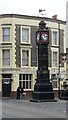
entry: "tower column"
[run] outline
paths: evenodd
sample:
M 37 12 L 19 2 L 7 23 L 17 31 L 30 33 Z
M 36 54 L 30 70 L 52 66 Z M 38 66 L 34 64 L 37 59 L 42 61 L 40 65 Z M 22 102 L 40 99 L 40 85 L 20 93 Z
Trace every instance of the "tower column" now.
M 48 51 L 49 37 L 49 32 L 45 25 L 47 24 L 43 21 L 42 20 L 39 24 L 39 29 L 36 33 L 36 42 L 38 46 L 38 66 L 37 77 L 36 82 L 34 87 L 33 98 L 32 97 L 33 101 L 53 101 L 54 99 L 54 94 L 53 90 L 52 85 L 50 82 L 49 77 L 48 62 Z

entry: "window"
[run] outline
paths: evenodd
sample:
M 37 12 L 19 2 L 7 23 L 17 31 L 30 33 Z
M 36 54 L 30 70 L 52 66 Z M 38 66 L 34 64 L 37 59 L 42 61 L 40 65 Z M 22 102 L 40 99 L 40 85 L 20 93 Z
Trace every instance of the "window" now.
M 53 88 L 57 88 L 57 80 L 53 80 L 52 83 Z
M 11 74 L 2 74 L 2 78 L 11 78 Z
M 3 50 L 3 66 L 10 66 L 10 50 Z
M 57 45 L 57 32 L 53 32 L 53 45 Z
M 51 75 L 52 83 L 53 88 L 57 88 L 58 87 L 57 84 L 56 74 L 53 74 Z
M 22 66 L 28 66 L 29 62 L 29 52 L 28 51 L 22 50 Z
M 56 74 L 52 74 L 51 77 L 52 80 L 55 80 L 56 78 Z
M 57 67 L 57 52 L 53 52 L 53 67 Z
M 19 77 L 19 86 L 24 88 L 25 89 L 31 89 L 32 87 L 32 74 L 20 74 Z
M 22 42 L 27 43 L 29 42 L 29 29 L 27 28 L 22 28 Z
M 3 28 L 3 42 L 10 42 L 10 28 Z

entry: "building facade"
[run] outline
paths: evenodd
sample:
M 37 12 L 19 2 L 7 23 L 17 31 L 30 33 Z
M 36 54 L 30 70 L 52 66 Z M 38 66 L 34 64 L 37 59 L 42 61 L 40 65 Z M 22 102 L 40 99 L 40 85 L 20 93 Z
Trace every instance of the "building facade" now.
M 66 79 L 68 85 L 68 48 L 66 48 Z
M 68 0 L 66 3 L 66 48 L 68 48 L 68 34 L 67 36 L 68 32 Z
M 16 98 L 16 91 L 18 86 L 23 87 L 25 92 L 26 92 L 26 96 L 32 96 L 32 93 L 34 89 L 35 80 L 37 77 L 38 56 L 38 48 L 36 44 L 36 32 L 38 29 L 39 23 L 42 19 L 44 20 L 49 31 L 49 38 L 48 57 L 48 66 L 50 74 L 50 81 L 52 82 L 55 93 L 57 96 L 58 87 L 59 83 L 58 82 L 59 64 L 60 61 L 60 87 L 61 89 L 62 79 L 66 79 L 66 74 L 64 74 L 66 71 L 66 63 L 62 63 L 62 53 L 66 53 L 66 22 L 64 21 L 58 20 L 54 18 L 50 18 L 31 16 L 22 15 L 10 14 L 3 14 L 1 15 L 0 16 L 0 58 L 0 92 L 3 97 L 7 97 Z M 60 53 L 59 50 L 59 43 L 60 45 Z M 60 55 L 60 59 L 59 61 L 59 57 Z

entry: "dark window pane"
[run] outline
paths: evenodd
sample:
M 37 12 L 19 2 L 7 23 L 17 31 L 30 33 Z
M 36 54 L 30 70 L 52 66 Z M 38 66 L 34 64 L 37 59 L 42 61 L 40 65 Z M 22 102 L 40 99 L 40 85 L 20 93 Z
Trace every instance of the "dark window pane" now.
M 21 80 L 21 73 L 19 76 L 19 80 Z
M 23 74 L 23 80 L 25 80 L 25 74 Z
M 31 81 L 29 81 L 30 83 L 30 90 L 31 88 Z
M 19 86 L 21 89 L 21 81 L 19 81 Z
M 11 78 L 11 74 L 4 74 L 3 73 L 2 78 Z
M 28 74 L 26 74 L 26 80 L 28 80 Z
M 32 76 L 30 73 L 30 81 Z
M 28 89 L 28 81 L 26 81 L 26 89 Z
M 25 81 L 23 81 L 23 89 L 25 89 Z

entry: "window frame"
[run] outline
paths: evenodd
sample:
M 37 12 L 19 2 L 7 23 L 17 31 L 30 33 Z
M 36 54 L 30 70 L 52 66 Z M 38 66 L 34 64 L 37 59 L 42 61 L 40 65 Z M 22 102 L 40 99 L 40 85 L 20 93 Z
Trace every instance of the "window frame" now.
M 26 66 L 26 67 L 29 66 L 29 50 L 23 50 L 22 48 L 22 65 L 23 67 Z M 23 60 L 23 51 L 26 52 L 28 52 L 28 54 L 27 58 L 24 58 Z M 23 65 L 23 61 L 24 59 L 27 60 L 27 64 L 28 65 Z
M 53 31 L 53 46 L 56 46 L 57 45 L 57 32 L 56 31 Z M 56 35 L 54 36 L 54 35 Z M 55 37 L 55 38 L 54 37 Z
M 59 46 L 59 33 L 58 29 L 51 29 L 51 36 L 52 42 L 52 46 Z M 56 40 L 56 44 L 57 45 L 53 44 L 53 33 L 56 32 L 57 33 Z
M 9 26 L 2 26 L 2 42 L 5 43 L 11 43 L 11 27 Z M 8 41 L 4 41 L 3 38 L 3 29 L 7 29 L 8 27 L 10 30 L 10 35 L 9 36 L 10 40 Z
M 25 88 L 23 89 L 25 90 L 32 90 L 32 74 L 23 74 L 19 74 L 19 86 Z M 26 75 L 28 75 L 28 81 L 26 76 Z M 31 75 L 31 79 L 29 79 L 30 75 Z M 27 86 L 27 81 L 28 83 L 28 89 Z M 31 81 L 31 85 L 29 85 L 30 83 Z M 25 77 L 22 76 L 24 75 Z M 25 82 L 25 87 L 24 85 Z M 26 79 L 23 79 L 24 78 Z M 20 86 L 20 85 L 21 85 L 22 86 Z
M 57 61 L 58 63 L 57 59 L 57 55 L 58 57 L 57 51 L 53 51 L 52 56 L 52 66 L 55 68 L 57 68 Z M 53 62 L 54 64 L 54 57 L 53 59 L 54 53 L 56 53 L 56 66 L 54 66 Z
M 57 90 L 58 88 L 58 80 L 56 79 L 54 79 L 53 78 L 52 83 L 53 90 Z
M 31 28 L 27 26 L 21 26 L 21 44 L 31 44 Z M 28 29 L 28 42 L 22 41 L 22 31 L 23 29 L 26 30 Z
M 31 66 L 31 48 L 30 47 L 22 46 L 21 47 L 21 68 L 30 68 Z M 28 66 L 22 66 L 22 53 L 23 49 L 24 51 L 28 51 L 29 56 L 28 60 L 30 60 L 28 62 Z
M 10 67 L 10 63 L 11 65 L 10 61 L 11 57 L 10 59 L 10 49 L 3 49 L 2 52 L 2 66 L 5 67 Z M 4 59 L 3 54 L 4 56 L 3 52 L 5 51 L 9 51 L 9 65 L 4 65 Z

